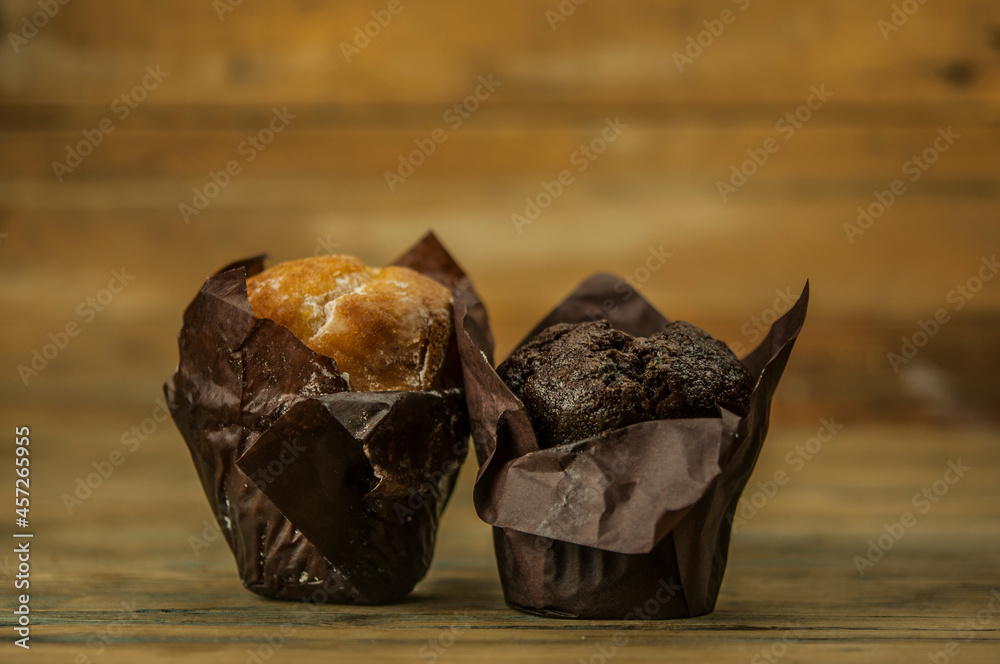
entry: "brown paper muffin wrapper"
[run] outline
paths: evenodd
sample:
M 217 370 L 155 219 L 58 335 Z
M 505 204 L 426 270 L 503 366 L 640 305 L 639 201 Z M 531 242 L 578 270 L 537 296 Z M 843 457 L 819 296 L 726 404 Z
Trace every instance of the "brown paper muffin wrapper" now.
M 516 609 L 549 617 L 620 619 L 667 619 L 704 615 L 714 609 L 726 564 L 733 514 L 766 436 L 771 399 L 807 313 L 808 282 L 796 304 L 772 326 L 764 341 L 742 361 L 756 381 L 748 413 L 736 406 L 721 404 L 718 418 L 658 420 L 636 424 L 565 445 L 540 450 L 524 406 L 505 385 L 492 366 L 487 330 L 481 329 L 475 317 L 460 310 L 459 351 L 462 357 L 472 432 L 480 466 L 474 490 L 475 507 L 482 520 L 493 526 L 498 567 L 506 602 Z M 524 344 L 549 325 L 607 318 L 614 327 L 635 336 L 647 336 L 663 329 L 668 320 L 617 277 L 599 274 L 586 280 L 520 343 Z
M 444 389 L 433 391 L 350 392 L 333 359 L 313 352 L 282 325 L 254 317 L 247 295 L 246 279 L 264 269 L 262 256 L 233 263 L 209 279 L 187 309 L 179 336 L 180 359 L 176 373 L 164 386 L 168 407 L 187 445 L 216 519 L 235 557 L 241 580 L 248 589 L 265 597 L 316 602 L 378 604 L 398 600 L 410 592 L 430 566 L 438 522 L 467 453 L 469 426 L 455 336 L 446 361 Z M 457 310 L 483 330 L 485 348 L 493 348 L 486 313 L 467 276 L 431 233 L 395 262 L 431 277 L 451 288 Z

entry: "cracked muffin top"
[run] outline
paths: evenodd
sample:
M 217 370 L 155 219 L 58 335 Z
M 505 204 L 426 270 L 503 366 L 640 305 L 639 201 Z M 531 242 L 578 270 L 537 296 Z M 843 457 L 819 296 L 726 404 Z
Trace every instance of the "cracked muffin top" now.
M 665 330 L 646 337 L 634 337 L 612 328 L 608 320 L 570 324 L 562 323 L 548 327 L 509 356 L 497 369 L 499 375 L 525 406 L 542 448 L 568 443 L 643 421 L 675 418 L 718 417 L 717 404 L 733 404 L 747 410 L 754 383 L 750 374 L 726 345 L 690 323 L 679 321 L 668 324 Z
M 247 279 L 248 298 L 255 316 L 269 319 L 290 329 L 303 343 L 316 352 L 333 358 L 353 391 L 418 390 L 439 389 L 442 385 L 447 350 L 452 331 L 452 294 L 449 289 L 431 278 L 404 267 L 371 268 L 352 256 L 332 255 L 295 260 L 279 264 Z

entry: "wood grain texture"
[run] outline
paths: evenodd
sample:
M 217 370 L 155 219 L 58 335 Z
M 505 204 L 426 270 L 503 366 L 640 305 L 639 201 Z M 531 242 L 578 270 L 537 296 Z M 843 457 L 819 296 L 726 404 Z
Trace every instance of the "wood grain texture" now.
M 3 410 L 4 421 L 32 422 L 37 484 L 46 497 L 34 506 L 35 555 L 32 568 L 35 626 L 32 655 L 42 661 L 165 661 L 184 656 L 190 661 L 245 662 L 251 652 L 263 657 L 278 643 L 274 661 L 507 662 L 546 659 L 569 663 L 614 650 L 614 661 L 748 661 L 762 651 L 787 654 L 786 661 L 834 661 L 849 657 L 872 662 L 920 661 L 954 641 L 961 649 L 962 661 L 995 662 L 1000 651 L 1000 611 L 988 609 L 994 592 L 1000 592 L 997 477 L 1000 461 L 996 427 L 934 430 L 836 420 L 845 427 L 797 471 L 785 459 L 815 434 L 820 424 L 773 428 L 744 498 L 756 501 L 757 485 L 784 469 L 791 480 L 737 527 L 717 611 L 707 617 L 671 622 L 558 621 L 520 614 L 504 606 L 492 556 L 490 529 L 478 520 L 470 503 L 474 465 L 467 465 L 441 527 L 434 567 L 408 600 L 390 607 L 320 607 L 263 600 L 241 589 L 228 548 L 218 539 L 195 551 L 191 538 L 203 537 L 209 512 L 183 443 L 170 423 L 162 425 L 70 515 L 58 497 L 93 469 L 88 465 L 120 447 L 119 434 L 149 415 L 149 409 L 113 409 L 95 416 L 92 410 L 68 408 L 62 423 L 44 409 Z M 862 578 L 851 561 L 905 511 L 918 513 L 916 524 Z M 941 479 L 951 458 L 971 468 L 925 515 L 912 505 L 913 494 Z
M 1000 662 L 1000 615 L 989 604 L 1000 588 L 999 449 L 1000 279 L 975 280 L 1000 250 L 1000 7 L 994 0 L 928 1 L 885 39 L 878 25 L 904 2 L 587 1 L 552 29 L 557 0 L 401 2 L 402 10 L 348 63 L 341 46 L 388 1 L 242 3 L 220 17 L 210 1 L 71 0 L 24 44 L 10 40 L 39 9 L 38 0 L 10 0 L 0 5 L 0 424 L 33 427 L 33 661 L 96 664 L 116 662 L 536 662 L 900 662 L 925 661 L 950 646 L 953 662 Z M 208 274 L 237 258 L 267 252 L 275 262 L 321 252 L 344 252 L 383 265 L 432 227 L 467 270 L 489 307 L 501 359 L 550 308 L 592 271 L 617 273 L 670 317 L 698 323 L 742 354 L 758 342 L 763 325 L 810 279 L 811 311 L 773 405 L 771 433 L 746 493 L 717 612 L 699 619 L 663 623 L 563 622 L 522 615 L 503 605 L 489 532 L 471 508 L 473 463 L 466 466 L 444 520 L 434 567 L 409 600 L 392 607 L 316 607 L 264 601 L 240 588 L 230 553 L 218 539 L 196 552 L 191 545 L 211 516 L 183 444 L 171 423 L 162 424 L 71 514 L 62 501 L 156 409 L 163 380 L 174 370 L 181 313 Z M 913 495 L 941 480 L 951 459 L 972 468 L 862 577 L 851 561 L 915 504 Z M 234 158 L 242 169 L 189 224 L 178 209 Z M 0 554 L 2 661 L 11 660 L 12 554 Z M 385 177 L 438 127 L 447 138 L 393 191 Z M 58 178 L 52 167 L 106 119 L 115 126 L 76 168 Z M 295 118 L 250 162 L 239 146 L 285 107 Z M 19 369 L 69 324 L 81 329 L 26 385 Z M 779 147 L 724 201 L 718 185 L 771 138 Z M 628 126 L 581 172 L 572 157 L 616 118 Z M 530 225 L 513 223 L 565 168 L 574 179 Z M 456 128 L 446 115 L 490 75 L 500 85 Z M 861 207 L 872 209 L 899 178 L 906 187 L 860 236 L 847 234 Z M 906 165 L 949 129 L 960 136 L 914 181 Z M 688 64 L 674 61 L 726 9 L 736 17 Z M 950 318 L 903 365 L 889 362 L 940 310 Z M 149 66 L 170 73 L 122 118 L 120 97 L 142 83 Z M 786 114 L 800 111 L 818 86 L 832 95 L 789 135 Z M 799 451 L 830 420 L 845 426 L 804 464 Z M 135 277 L 121 293 L 93 307 L 116 270 Z M 790 480 L 768 499 L 765 486 L 783 471 Z M 2 486 L 12 486 L 11 464 L 0 464 Z
M 990 0 L 957 0 L 947 3 L 925 3 L 899 31 L 884 39 L 876 22 L 890 19 L 893 4 L 848 0 L 813 5 L 715 0 L 708 2 L 633 0 L 612 3 L 588 2 L 553 30 L 546 15 L 560 4 L 551 0 L 518 0 L 492 5 L 451 0 L 429 4 L 401 0 L 402 11 L 349 63 L 340 49 L 387 2 L 308 2 L 242 5 L 220 18 L 210 2 L 183 0 L 139 11 L 127 0 L 69 4 L 16 55 L 10 47 L 3 52 L 4 95 L 18 103 L 105 103 L 135 85 L 148 65 L 159 64 L 174 77 L 161 90 L 163 102 L 188 103 L 195 99 L 231 103 L 295 103 L 446 102 L 465 95 L 477 75 L 493 73 L 508 86 L 503 93 L 511 99 L 586 102 L 631 99 L 657 101 L 795 99 L 812 85 L 824 82 L 845 97 L 876 101 L 962 99 L 998 101 L 998 57 L 996 34 L 1000 11 Z M 735 18 L 685 71 L 679 71 L 672 58 L 727 8 Z M 37 6 L 29 0 L 4 3 L 5 34 Z

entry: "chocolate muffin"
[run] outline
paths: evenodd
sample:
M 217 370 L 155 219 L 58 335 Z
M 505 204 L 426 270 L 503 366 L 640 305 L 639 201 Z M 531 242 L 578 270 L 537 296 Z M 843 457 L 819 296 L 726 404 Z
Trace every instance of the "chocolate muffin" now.
M 696 326 L 683 321 L 671 322 L 665 330 L 648 337 L 635 338 L 613 328 L 606 320 L 549 326 L 499 365 L 497 373 L 524 404 L 536 432 L 541 449 L 564 444 L 643 421 L 674 418 L 717 417 L 717 404 L 729 404 L 747 410 L 754 380 L 729 348 Z

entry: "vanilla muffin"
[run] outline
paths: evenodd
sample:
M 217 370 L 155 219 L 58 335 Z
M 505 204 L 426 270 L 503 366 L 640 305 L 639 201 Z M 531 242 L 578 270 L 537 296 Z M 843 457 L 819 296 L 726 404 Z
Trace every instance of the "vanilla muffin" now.
M 452 295 L 448 287 L 405 267 L 370 268 L 353 256 L 333 255 L 300 259 L 279 264 L 247 279 L 248 297 L 255 317 L 269 319 L 284 326 L 313 351 L 334 359 L 352 391 L 432 390 L 442 387 L 443 370 L 452 330 Z

